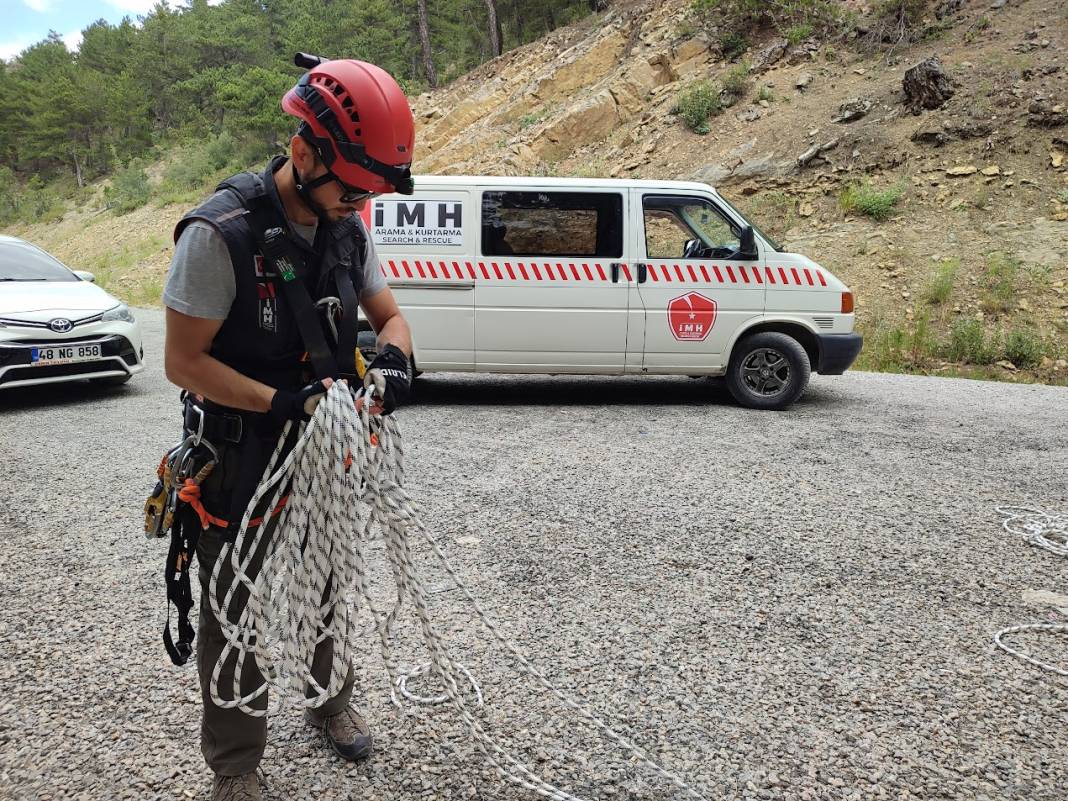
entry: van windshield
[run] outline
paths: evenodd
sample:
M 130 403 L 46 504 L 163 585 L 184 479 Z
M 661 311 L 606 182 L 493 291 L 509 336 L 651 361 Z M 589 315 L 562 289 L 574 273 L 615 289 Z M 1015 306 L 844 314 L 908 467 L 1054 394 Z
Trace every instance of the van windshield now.
M 754 231 L 758 234 L 777 252 L 782 252 L 782 246 L 751 220 L 741 213 L 741 211 L 724 196 L 721 194 L 717 193 L 717 197 L 737 215 L 741 219 L 753 227 Z

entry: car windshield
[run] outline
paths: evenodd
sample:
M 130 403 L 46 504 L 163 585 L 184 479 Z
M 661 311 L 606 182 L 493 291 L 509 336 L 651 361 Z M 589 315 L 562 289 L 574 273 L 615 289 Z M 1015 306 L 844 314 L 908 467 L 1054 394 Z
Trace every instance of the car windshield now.
M 747 223 L 753 227 L 754 231 L 758 234 L 771 246 L 773 250 L 780 252 L 783 251 L 781 245 L 758 226 L 741 213 L 739 209 L 722 195 L 717 193 L 717 197 L 738 215 L 742 219 Z
M 78 277 L 57 260 L 43 251 L 25 242 L 0 242 L 0 281 L 79 281 Z

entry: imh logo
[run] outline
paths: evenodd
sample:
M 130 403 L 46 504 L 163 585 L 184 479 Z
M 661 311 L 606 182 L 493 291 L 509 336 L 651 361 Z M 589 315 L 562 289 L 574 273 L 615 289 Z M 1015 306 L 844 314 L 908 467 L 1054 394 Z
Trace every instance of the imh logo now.
M 668 303 L 668 319 L 672 334 L 677 341 L 704 341 L 715 324 L 717 306 L 716 301 L 695 292 L 691 292 L 673 299 Z

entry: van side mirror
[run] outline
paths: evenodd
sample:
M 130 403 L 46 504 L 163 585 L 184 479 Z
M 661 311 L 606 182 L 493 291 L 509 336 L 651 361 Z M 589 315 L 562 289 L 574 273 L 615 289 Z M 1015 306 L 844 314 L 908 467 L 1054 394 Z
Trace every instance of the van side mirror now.
M 754 229 L 751 225 L 746 225 L 742 230 L 740 236 L 738 257 L 744 259 L 758 259 L 759 253 L 756 245 Z

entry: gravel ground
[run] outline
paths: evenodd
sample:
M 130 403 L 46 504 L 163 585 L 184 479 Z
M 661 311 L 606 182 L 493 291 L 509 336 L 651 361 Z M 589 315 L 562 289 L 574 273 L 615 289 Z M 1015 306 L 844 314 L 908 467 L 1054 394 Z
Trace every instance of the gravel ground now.
M 464 579 L 512 639 L 563 688 L 585 697 L 603 716 L 715 799 L 1067 799 L 1068 681 L 1040 672 L 992 648 L 991 635 L 1000 626 L 1052 616 L 1022 599 L 1026 590 L 1068 591 L 1064 562 L 1002 533 L 994 504 L 1007 501 L 1068 513 L 1068 389 L 855 373 L 815 379 L 804 400 L 787 413 L 759 413 L 736 408 L 721 387 L 693 380 L 428 376 L 420 389 L 424 402 L 403 412 L 413 493 Z M 161 316 L 144 311 L 148 371 L 120 390 L 69 386 L 0 394 L 0 691 L 0 799 L 176 799 L 205 797 L 211 781 L 199 754 L 199 697 L 194 669 L 170 666 L 159 639 L 163 620 L 162 543 L 144 541 L 139 512 L 161 452 L 176 438 L 177 392 L 161 377 Z M 375 758 L 359 767 L 339 763 L 292 710 L 272 721 L 264 770 L 270 799 L 527 799 L 532 795 L 501 783 L 472 747 L 452 711 L 392 708 L 378 649 L 369 641 L 359 672 L 364 707 L 378 737 Z M 672 787 L 626 759 L 526 678 L 487 639 L 440 569 L 423 560 L 436 620 L 487 691 L 486 726 L 545 777 L 591 799 L 674 799 Z M 1040 656 L 1065 664 L 1063 637 L 1031 641 Z M 422 659 L 412 626 L 405 626 L 399 652 L 406 664 Z

